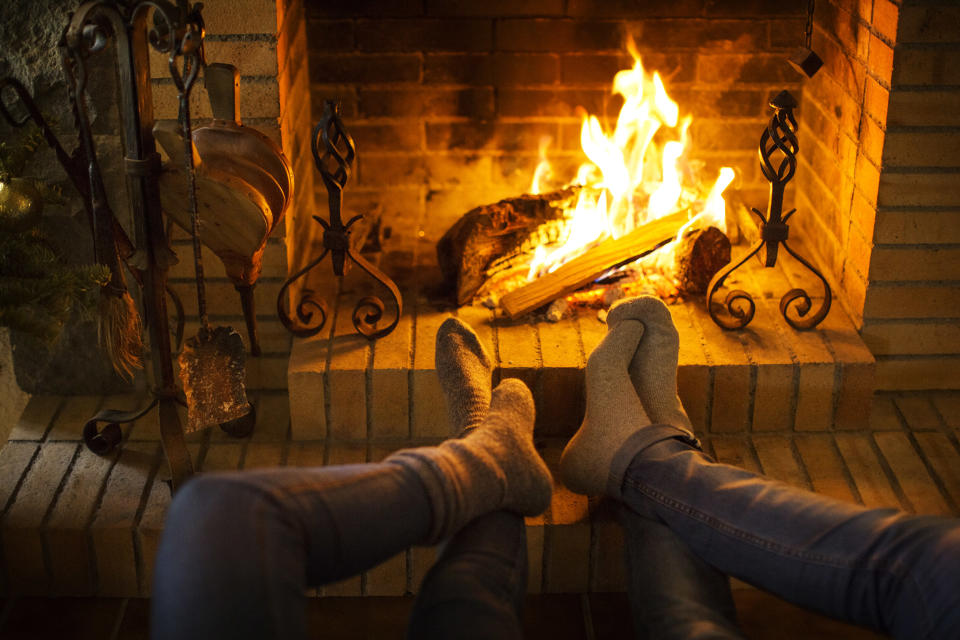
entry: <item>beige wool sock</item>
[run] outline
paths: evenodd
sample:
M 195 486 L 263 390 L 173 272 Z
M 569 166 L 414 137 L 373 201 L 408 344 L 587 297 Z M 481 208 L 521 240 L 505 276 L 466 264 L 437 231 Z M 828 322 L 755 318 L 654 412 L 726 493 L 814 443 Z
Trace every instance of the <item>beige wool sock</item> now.
M 533 445 L 534 405 L 529 389 L 519 380 L 507 378 L 493 392 L 488 414 L 483 421 L 461 438 L 448 440 L 436 447 L 425 447 L 398 451 L 383 461 L 408 467 L 418 474 L 427 490 L 433 513 L 430 541 L 435 542 L 450 536 L 472 519 L 499 509 L 509 510 L 526 516 L 539 515 L 549 506 L 552 489 L 552 480 L 549 470 Z
M 677 393 L 677 379 L 679 336 L 667 306 L 658 298 L 651 295 L 622 300 L 611 308 L 606 319 L 610 332 L 624 322 L 638 321 L 644 324 L 645 331 L 639 347 L 629 366 L 630 378 L 648 416 L 653 423 L 664 423 L 693 432 L 692 426 Z
M 586 371 L 586 410 L 583 424 L 564 449 L 560 463 L 561 477 L 565 485 L 574 492 L 590 495 L 605 494 L 609 479 L 613 457 L 627 439 L 640 428 L 651 423 L 629 377 L 628 367 L 645 335 L 643 326 L 639 321 L 625 320 L 610 327 L 607 335 L 589 356 Z
M 486 416 L 491 400 L 491 386 L 492 360 L 485 350 L 477 335 L 470 326 L 453 317 L 446 319 L 437 331 L 436 338 L 435 360 L 437 373 L 446 402 L 448 415 L 451 423 L 451 436 L 458 437 L 480 424 Z

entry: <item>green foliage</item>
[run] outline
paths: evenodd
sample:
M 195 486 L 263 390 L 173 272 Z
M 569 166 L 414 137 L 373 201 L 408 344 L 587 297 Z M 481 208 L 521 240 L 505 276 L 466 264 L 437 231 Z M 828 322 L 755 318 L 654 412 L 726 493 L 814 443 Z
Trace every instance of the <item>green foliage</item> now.
M 36 228 L 26 233 L 16 233 L 0 230 L 0 326 L 6 326 L 50 341 L 54 340 L 73 309 L 87 313 L 96 303 L 99 288 L 109 280 L 109 271 L 101 265 L 68 266 L 63 263 Z
M 51 342 L 55 339 L 73 310 L 88 313 L 96 303 L 99 289 L 109 281 L 109 270 L 101 265 L 70 266 L 64 263 L 41 233 L 38 219 L 28 219 L 29 227 L 24 229 L 17 225 L 0 224 L 0 325 L 30 334 Z M 0 142 L 0 181 L 6 181 L 22 172 L 30 156 L 42 142 L 39 130 L 25 134 L 17 145 Z M 59 190 L 39 180 L 31 180 L 42 199 L 48 202 L 64 201 Z
M 43 143 L 42 132 L 36 127 L 32 125 L 29 130 L 20 137 L 16 144 L 12 144 L 5 141 L 0 142 L 0 178 L 6 174 L 13 176 L 19 176 L 23 173 L 26 163 L 39 146 Z

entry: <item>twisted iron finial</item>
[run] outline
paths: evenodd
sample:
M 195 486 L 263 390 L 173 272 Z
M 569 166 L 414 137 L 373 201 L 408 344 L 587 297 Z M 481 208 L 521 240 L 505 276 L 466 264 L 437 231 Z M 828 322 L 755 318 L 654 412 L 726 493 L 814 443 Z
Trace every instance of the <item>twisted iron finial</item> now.
M 793 288 L 782 296 L 780 303 L 780 311 L 787 323 L 797 330 L 813 329 L 826 317 L 832 303 L 832 293 L 828 282 L 820 272 L 788 246 L 789 229 L 787 222 L 797 209 L 783 213 L 783 201 L 786 184 L 793 178 L 796 171 L 799 144 L 796 136 L 797 124 L 792 112 L 798 103 L 788 91 L 782 91 L 770 104 L 776 110 L 761 136 L 758 150 L 762 174 L 771 183 L 766 216 L 754 207 L 752 211 L 760 220 L 760 238 L 737 263 L 732 262 L 715 274 L 709 285 L 706 301 L 708 310 L 715 323 L 725 329 L 739 329 L 745 327 L 753 318 L 756 306 L 750 294 L 742 290 L 733 290 L 728 293 L 722 305 L 714 305 L 713 298 L 728 276 L 766 246 L 764 267 L 775 267 L 780 245 L 822 282 L 825 291 L 822 305 L 811 316 L 812 300 L 803 288 Z M 726 314 L 722 316 L 717 307 L 725 308 Z M 790 316 L 791 309 L 796 317 Z
M 341 215 L 343 191 L 349 178 L 356 151 L 353 139 L 346 130 L 339 115 L 338 104 L 326 100 L 322 118 L 312 132 L 312 150 L 316 166 L 328 191 L 329 222 L 316 215 L 312 216 L 323 228 L 323 253 L 285 281 L 277 297 L 277 312 L 282 323 L 293 335 L 307 337 L 320 333 L 330 312 L 327 303 L 310 290 L 304 290 L 296 307 L 296 322 L 288 316 L 284 300 L 287 290 L 292 283 L 300 278 L 330 254 L 334 273 L 338 277 L 343 276 L 347 257 L 365 272 L 388 289 L 397 307 L 396 317 L 385 327 L 377 329 L 385 309 L 383 301 L 375 296 L 367 296 L 360 299 L 354 307 L 352 321 L 357 332 L 371 339 L 387 335 L 397 326 L 402 310 L 402 299 L 397 285 L 388 277 L 351 247 L 349 239 L 350 227 L 364 216 L 356 214 L 344 224 Z

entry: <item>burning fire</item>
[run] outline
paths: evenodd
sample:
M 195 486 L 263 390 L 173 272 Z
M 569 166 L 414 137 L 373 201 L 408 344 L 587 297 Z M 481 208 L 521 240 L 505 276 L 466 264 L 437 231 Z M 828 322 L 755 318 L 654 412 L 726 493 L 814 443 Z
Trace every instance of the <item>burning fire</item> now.
M 538 246 L 529 267 L 527 281 L 549 272 L 608 238 L 617 238 L 650 221 L 680 211 L 688 211 L 690 220 L 679 233 L 693 227 L 715 226 L 725 231 L 725 204 L 721 194 L 735 176 L 732 169 L 724 166 L 709 192 L 695 184 L 690 166 L 682 161 L 687 148 L 690 116 L 681 117 L 678 105 L 668 95 L 659 73 L 648 74 L 642 66 L 640 56 L 631 41 L 628 48 L 634 60 L 633 68 L 619 71 L 614 77 L 612 90 L 624 100 L 613 131 L 607 132 L 595 115 L 584 114 L 580 136 L 582 149 L 588 160 L 579 167 L 576 177 L 570 184 L 582 186 L 575 206 L 565 212 L 567 223 L 565 237 L 550 247 Z M 541 161 L 534 172 L 531 193 L 540 193 L 552 173 L 546 154 L 546 144 L 540 144 Z M 644 266 L 654 264 L 669 273 L 673 257 L 668 246 L 642 259 Z

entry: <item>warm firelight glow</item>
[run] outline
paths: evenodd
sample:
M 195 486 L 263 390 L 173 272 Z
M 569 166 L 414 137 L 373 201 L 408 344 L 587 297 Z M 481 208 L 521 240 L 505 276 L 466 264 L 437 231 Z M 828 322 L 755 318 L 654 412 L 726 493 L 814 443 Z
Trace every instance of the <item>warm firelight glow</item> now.
M 690 171 L 684 162 L 691 119 L 688 115 L 681 119 L 679 106 L 668 95 L 659 73 L 647 74 L 632 41 L 628 48 L 634 60 L 634 68 L 619 71 L 613 79 L 613 92 L 624 99 L 613 131 L 605 131 L 597 116 L 585 114 L 581 126 L 581 147 L 588 160 L 579 167 L 576 178 L 569 183 L 582 186 L 575 206 L 567 212 L 568 230 L 563 242 L 550 247 L 538 246 L 529 268 L 528 281 L 553 270 L 607 238 L 617 238 L 654 219 L 683 210 L 688 210 L 691 220 L 685 228 L 715 226 L 725 231 L 725 206 L 721 194 L 735 176 L 732 169 L 724 167 L 709 194 L 691 184 Z M 546 157 L 547 145 L 541 141 L 539 162 L 533 178 L 531 193 L 546 191 L 545 185 L 552 172 Z M 663 265 L 665 251 L 661 250 L 651 257 Z

